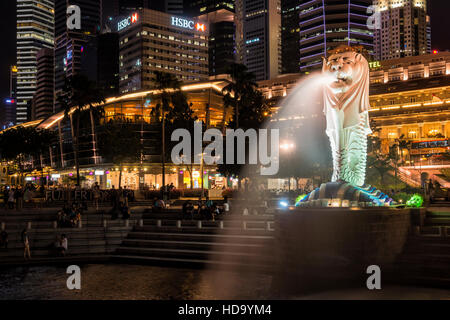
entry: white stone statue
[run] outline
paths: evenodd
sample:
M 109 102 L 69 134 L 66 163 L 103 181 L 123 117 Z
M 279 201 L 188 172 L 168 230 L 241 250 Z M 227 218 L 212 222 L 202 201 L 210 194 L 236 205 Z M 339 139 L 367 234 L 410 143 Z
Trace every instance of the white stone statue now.
M 356 186 L 364 185 L 365 180 L 367 145 L 367 135 L 371 133 L 369 122 L 369 64 L 362 54 L 358 53 L 351 47 L 339 48 L 326 59 L 323 59 L 323 74 L 331 79 L 324 85 L 324 112 L 326 116 L 327 126 L 326 132 L 330 140 L 333 162 L 333 172 L 332 181 L 344 181 Z

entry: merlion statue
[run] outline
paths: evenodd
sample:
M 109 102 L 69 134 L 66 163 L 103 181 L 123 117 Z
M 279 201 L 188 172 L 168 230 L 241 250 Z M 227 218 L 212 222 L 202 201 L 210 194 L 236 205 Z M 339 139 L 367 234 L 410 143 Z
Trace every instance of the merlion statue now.
M 330 76 L 330 80 L 324 87 L 324 112 L 326 116 L 327 127 L 326 132 L 330 140 L 333 162 L 333 172 L 332 181 L 344 181 L 355 186 L 363 186 L 365 181 L 367 143 L 367 135 L 371 133 L 369 122 L 369 68 L 368 63 L 364 56 L 351 47 L 338 47 L 327 59 L 323 58 L 323 75 Z

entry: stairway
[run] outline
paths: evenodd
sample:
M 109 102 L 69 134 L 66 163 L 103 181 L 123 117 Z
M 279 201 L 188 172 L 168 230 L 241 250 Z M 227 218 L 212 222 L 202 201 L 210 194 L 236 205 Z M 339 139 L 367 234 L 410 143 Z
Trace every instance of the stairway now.
M 256 216 L 248 217 L 238 216 L 217 221 L 183 220 L 167 219 L 163 220 L 145 219 L 143 226 L 135 226 L 133 230 L 122 243 L 113 256 L 114 261 L 127 262 L 134 262 L 181 267 L 204 267 L 211 266 L 225 268 L 251 268 L 252 270 L 269 271 L 272 264 L 273 230 L 269 229 L 274 216 Z
M 428 211 L 425 220 L 424 226 L 416 227 L 416 232 L 411 235 L 402 254 L 399 259 L 395 269 L 400 279 L 394 279 L 402 283 L 406 283 L 410 285 L 421 285 L 426 286 L 450 288 L 450 207 L 448 212 L 436 212 Z

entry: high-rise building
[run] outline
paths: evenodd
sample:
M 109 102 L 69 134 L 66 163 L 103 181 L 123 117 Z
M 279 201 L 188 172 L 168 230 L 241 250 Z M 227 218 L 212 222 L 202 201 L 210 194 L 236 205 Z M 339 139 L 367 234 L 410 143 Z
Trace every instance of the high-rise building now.
M 281 9 L 279 0 L 236 0 L 236 10 L 237 20 L 242 23 L 242 31 L 243 37 L 240 43 L 240 39 L 236 39 L 239 47 L 238 52 L 238 61 L 242 58 L 242 62 L 246 65 L 249 71 L 255 74 L 257 80 L 263 80 L 276 77 L 281 71 Z
M 225 74 L 230 64 L 235 62 L 236 50 L 236 42 L 235 44 L 236 35 L 234 5 L 234 1 L 230 0 L 226 1 L 218 0 L 206 0 L 194 1 L 185 0 L 184 7 L 184 11 L 186 16 L 194 17 L 198 16 L 203 21 L 207 21 L 209 28 L 209 75 Z
M 53 48 L 54 42 L 54 1 L 50 0 L 17 0 L 17 98 L 16 115 L 17 123 L 22 123 L 27 121 L 29 112 L 28 107 L 33 97 L 36 87 L 36 79 L 37 67 L 36 54 L 42 48 Z
M 103 91 L 106 97 L 120 94 L 119 93 L 119 34 L 116 32 L 112 32 L 108 33 L 104 33 L 98 36 L 97 78 L 98 85 Z
M 89 70 L 88 66 L 83 68 L 83 63 L 90 59 L 92 60 L 88 65 L 95 65 L 97 59 L 96 55 L 89 55 L 85 49 L 92 47 L 92 41 L 95 41 L 95 37 L 100 31 L 101 27 L 102 15 L 101 0 L 55 0 L 55 94 L 57 98 L 64 86 L 65 79 L 79 73 L 83 70 Z M 71 30 L 67 28 L 67 7 L 71 5 L 76 5 L 80 7 L 81 13 L 81 30 L 75 29 Z M 55 112 L 61 108 L 55 99 Z
M 16 65 L 10 67 L 10 97 L 16 99 L 17 97 L 17 74 L 18 70 Z
M 302 0 L 299 7 L 300 41 L 300 72 L 306 72 L 320 68 L 322 64 L 321 56 L 327 56 L 328 51 L 341 45 L 358 46 L 363 46 L 371 56 L 373 54 L 373 33 L 367 26 L 369 15 L 367 12 L 368 7 L 372 4 L 372 0 L 350 0 L 346 1 L 326 0 Z
M 3 99 L 2 103 L 0 105 L 0 130 L 3 130 L 10 127 L 15 125 L 16 123 L 16 103 L 15 99 L 10 97 L 10 98 Z
M 158 71 L 174 74 L 183 82 L 205 80 L 209 79 L 208 58 L 208 37 L 209 27 L 207 23 L 196 18 L 186 18 L 147 9 L 142 9 L 129 15 L 129 16 L 118 22 L 117 29 L 120 35 L 120 52 L 119 56 L 120 66 L 120 92 L 125 93 L 153 87 L 153 72 Z
M 377 6 L 380 16 L 380 28 L 375 30 L 375 55 L 378 60 L 394 59 L 404 57 L 421 55 L 426 54 L 431 52 L 431 36 L 430 19 L 427 15 L 427 5 L 426 0 L 374 0 L 374 5 Z
M 296 73 L 300 71 L 300 52 L 299 48 L 300 40 L 300 0 L 281 0 L 281 20 L 282 24 L 281 35 L 281 48 L 282 72 L 283 74 L 292 73 Z
M 113 8 L 113 12 L 114 16 L 122 16 L 141 9 L 150 9 L 154 10 L 168 13 L 173 14 L 183 14 L 183 0 L 112 0 Z
M 37 87 L 33 99 L 33 105 L 32 120 L 44 118 L 50 115 L 54 112 L 54 50 L 47 48 L 42 48 L 37 54 Z

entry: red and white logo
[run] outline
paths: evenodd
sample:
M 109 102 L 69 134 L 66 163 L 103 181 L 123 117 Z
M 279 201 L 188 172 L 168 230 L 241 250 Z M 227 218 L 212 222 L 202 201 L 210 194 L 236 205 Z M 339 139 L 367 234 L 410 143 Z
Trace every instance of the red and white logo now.
M 197 23 L 196 26 L 197 31 L 205 31 L 205 25 L 203 24 Z
M 138 14 L 136 13 L 134 13 L 131 18 L 131 22 L 134 23 L 138 21 Z

